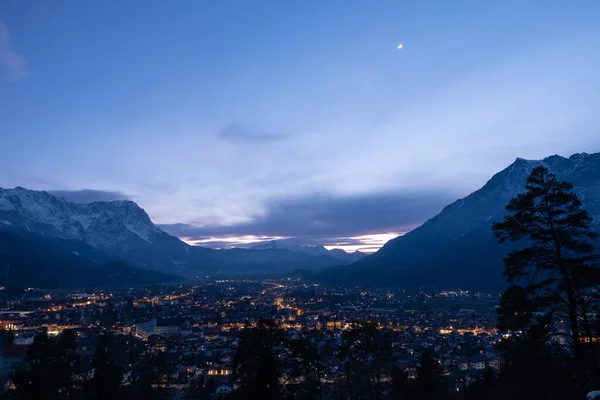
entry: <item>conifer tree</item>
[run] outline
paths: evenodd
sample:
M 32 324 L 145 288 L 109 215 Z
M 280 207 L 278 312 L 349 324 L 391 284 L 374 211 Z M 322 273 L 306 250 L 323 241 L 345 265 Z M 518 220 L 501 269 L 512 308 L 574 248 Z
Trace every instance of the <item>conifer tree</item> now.
M 513 250 L 504 258 L 504 274 L 511 286 L 503 297 L 502 322 L 514 329 L 517 325 L 525 328 L 532 323 L 535 312 L 549 315 L 552 321 L 565 320 L 568 324 L 572 352 L 578 366 L 586 364 L 582 343 L 587 317 L 587 313 L 591 308 L 592 291 L 600 282 L 600 277 L 593 240 L 598 236 L 590 227 L 592 221 L 575 192 L 571 183 L 561 181 L 545 167 L 538 165 L 527 179 L 525 192 L 512 199 L 506 208 L 508 212 L 503 222 L 493 224 L 493 231 L 500 242 L 509 241 L 523 243 L 525 247 Z

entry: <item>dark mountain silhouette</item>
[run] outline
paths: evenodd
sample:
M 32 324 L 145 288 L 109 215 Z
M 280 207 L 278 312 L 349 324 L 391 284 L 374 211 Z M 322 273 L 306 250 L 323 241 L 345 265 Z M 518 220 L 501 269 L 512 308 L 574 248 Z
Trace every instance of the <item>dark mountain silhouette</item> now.
M 480 190 L 444 208 L 442 212 L 407 234 L 389 241 L 377 252 L 349 266 L 329 268 L 311 277 L 325 282 L 362 285 L 417 287 L 426 286 L 492 289 L 504 287 L 504 279 L 502 275 L 502 258 L 510 248 L 506 245 L 499 245 L 493 236 L 491 228 L 493 222 L 502 220 L 507 203 L 524 189 L 526 178 L 535 166 L 544 165 L 557 175 L 559 179 L 572 182 L 585 207 L 593 218 L 596 229 L 600 228 L 600 153 L 592 154 L 582 153 L 566 158 L 555 155 L 539 161 L 517 160 L 507 168 L 493 176 Z
M 110 256 L 101 252 L 82 242 L 59 239 L 50 240 L 32 235 L 25 237 L 6 232 L 0 232 L 0 285 L 15 289 L 29 287 L 60 288 L 122 286 L 182 281 L 181 277 L 173 275 L 130 267 L 123 263 L 112 260 Z

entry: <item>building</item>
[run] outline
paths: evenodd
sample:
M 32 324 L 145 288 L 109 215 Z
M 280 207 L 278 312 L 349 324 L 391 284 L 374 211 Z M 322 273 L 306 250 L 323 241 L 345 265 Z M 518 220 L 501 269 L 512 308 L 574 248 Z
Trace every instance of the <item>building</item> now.
M 481 356 L 476 356 L 471 359 L 470 364 L 471 369 L 478 370 L 484 370 L 486 367 L 486 361 L 485 357 Z
M 158 318 L 136 325 L 135 336 L 145 339 L 152 335 L 158 335 L 167 337 L 177 335 L 185 336 L 193 333 L 193 320 L 190 318 Z
M 214 364 L 208 368 L 207 374 L 212 377 L 228 377 L 232 375 L 232 369 L 230 365 L 228 364 L 218 365 L 220 364 Z
M 4 347 L 1 351 L 0 360 L 0 376 L 8 376 L 13 374 L 18 371 L 21 366 L 26 355 L 28 346 L 24 345 L 13 345 L 15 344 Z
M 232 387 L 226 384 L 222 384 L 216 388 L 215 393 L 219 395 L 220 394 L 228 394 L 232 392 Z
M 183 335 L 187 335 L 192 333 L 193 324 L 193 320 L 190 318 L 158 318 L 156 324 L 156 334 L 162 336 Z

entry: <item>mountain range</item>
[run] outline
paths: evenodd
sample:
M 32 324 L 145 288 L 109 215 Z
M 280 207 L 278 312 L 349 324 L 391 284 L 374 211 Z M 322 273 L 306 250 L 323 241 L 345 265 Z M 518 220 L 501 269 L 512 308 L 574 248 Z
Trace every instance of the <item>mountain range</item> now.
M 332 284 L 413 287 L 425 286 L 491 289 L 503 287 L 502 259 L 511 245 L 499 245 L 493 236 L 491 228 L 493 222 L 503 220 L 506 204 L 524 189 L 526 178 L 535 166 L 544 165 L 561 179 L 571 182 L 594 221 L 593 226 L 600 232 L 600 154 L 580 153 L 568 158 L 553 156 L 538 161 L 518 160 L 492 177 L 482 188 L 444 208 L 440 213 L 409 233 L 391 240 L 375 253 L 368 256 L 359 252 L 350 254 L 340 249 L 329 250 L 322 246 L 301 246 L 289 240 L 271 241 L 252 244 L 250 248 L 214 249 L 190 245 L 156 227 L 145 211 L 132 201 L 103 201 L 84 204 L 74 203 L 45 192 L 20 188 L 0 189 L 0 285 L 59 287 L 126 285 L 175 281 L 211 275 L 228 276 L 280 276 L 291 271 L 300 271 L 309 279 Z
M 105 266 L 122 269 L 121 275 L 111 275 L 115 284 L 136 284 L 136 275 L 140 282 L 170 281 L 209 275 L 240 275 L 261 274 L 274 275 L 300 268 L 311 269 L 350 263 L 362 257 L 362 253 L 348 254 L 341 250 L 328 250 L 321 246 L 314 247 L 295 247 L 277 242 L 260 243 L 250 249 L 232 249 L 218 250 L 190 245 L 168 234 L 153 224 L 146 212 L 132 201 L 101 201 L 84 204 L 74 203 L 45 192 L 18 188 L 0 190 L 0 270 L 5 267 L 5 274 L 0 273 L 0 282 L 4 284 L 12 282 L 28 286 L 77 286 L 95 282 L 87 277 L 106 270 Z M 111 279 L 97 279 L 98 283 L 106 284 Z M 61 279 L 66 273 L 71 273 L 68 279 Z
M 574 188 L 592 218 L 594 230 L 600 231 L 600 153 L 592 154 L 581 153 L 565 158 L 557 155 L 534 161 L 518 159 L 508 167 L 495 175 L 479 190 L 445 207 L 440 213 L 406 234 L 391 240 L 375 253 L 349 266 L 329 268 L 311 277 L 325 283 L 340 284 L 415 287 L 425 286 L 470 288 L 475 289 L 494 289 L 503 287 L 505 283 L 502 273 L 502 259 L 512 244 L 499 245 L 494 237 L 491 229 L 493 222 L 501 221 L 505 215 L 505 207 L 512 198 L 524 191 L 527 177 L 534 167 L 541 165 L 546 167 L 560 179 L 574 184 Z
M 255 250 L 287 250 L 295 252 L 307 254 L 313 256 L 329 256 L 344 263 L 350 263 L 358 261 L 365 257 L 367 255 L 358 251 L 350 253 L 338 248 L 336 248 L 329 250 L 322 245 L 312 246 L 296 244 L 291 241 L 281 240 L 272 240 L 253 244 L 248 248 Z

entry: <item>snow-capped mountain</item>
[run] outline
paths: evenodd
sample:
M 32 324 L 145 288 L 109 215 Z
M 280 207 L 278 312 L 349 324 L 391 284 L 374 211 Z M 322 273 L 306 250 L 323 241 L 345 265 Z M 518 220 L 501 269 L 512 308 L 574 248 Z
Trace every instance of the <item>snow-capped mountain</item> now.
M 328 250 L 323 246 L 320 245 L 316 246 L 298 245 L 293 243 L 282 241 L 273 240 L 269 241 L 259 242 L 250 246 L 249 249 L 260 250 L 275 250 L 277 249 L 282 250 L 287 250 L 299 252 L 312 255 L 323 255 L 328 254 Z
M 42 237 L 82 241 L 119 259 L 124 259 L 138 265 L 154 268 L 159 264 L 175 260 L 185 264 L 186 260 L 186 244 L 162 231 L 153 224 L 146 212 L 135 203 L 130 201 L 95 202 L 84 204 L 70 202 L 43 191 L 34 191 L 18 187 L 13 189 L 0 189 L 0 229 L 13 231 L 26 234 L 31 233 Z M 166 258 L 161 256 L 162 252 L 168 254 Z
M 85 245 L 87 258 L 97 258 L 103 262 L 111 259 L 123 261 L 130 265 L 190 277 L 210 275 L 217 273 L 253 274 L 259 271 L 263 273 L 281 273 L 295 269 L 312 269 L 355 262 L 362 254 L 348 254 L 342 251 L 329 251 L 322 246 L 306 247 L 281 246 L 277 243 L 265 245 L 262 252 L 255 249 L 241 249 L 217 250 L 190 245 L 156 227 L 143 209 L 132 201 L 101 201 L 84 204 L 71 202 L 42 191 L 34 191 L 19 187 L 12 189 L 0 189 L 0 230 L 39 240 L 67 241 L 70 245 L 64 247 L 72 247 L 75 242 Z M 90 248 L 97 250 L 97 257 L 91 254 Z
M 321 245 L 314 246 L 304 245 L 299 245 L 292 242 L 286 241 L 270 240 L 272 241 L 259 242 L 250 246 L 250 249 L 257 250 L 287 250 L 307 254 L 313 256 L 322 256 L 326 255 L 334 258 L 340 260 L 340 262 L 347 263 L 357 261 L 366 255 L 358 251 L 352 253 L 348 253 L 341 249 L 335 249 L 329 250 Z
M 574 188 L 594 222 L 595 229 L 600 231 L 600 153 L 592 154 L 580 153 L 567 158 L 555 155 L 541 160 L 531 160 L 518 159 L 512 164 L 492 177 L 482 188 L 444 208 L 442 212 L 412 231 L 387 243 L 377 252 L 341 270 L 331 269 L 324 271 L 323 279 L 335 282 L 387 285 L 457 287 L 498 287 L 504 284 L 502 273 L 502 259 L 508 247 L 497 244 L 491 229 L 493 222 L 501 221 L 505 214 L 505 207 L 512 198 L 525 190 L 525 181 L 535 166 L 544 165 L 561 180 L 573 183 Z M 596 246 L 600 252 L 600 243 Z
M 44 236 L 81 240 L 97 248 L 108 250 L 117 249 L 125 250 L 129 241 L 142 241 L 152 244 L 152 240 L 155 236 L 165 234 L 161 230 L 155 227 L 146 213 L 133 202 L 129 201 L 95 202 L 86 204 L 72 203 L 43 191 L 33 191 L 19 187 L 12 189 L 0 189 L 0 213 L 2 224 L 11 226 L 40 234 Z

